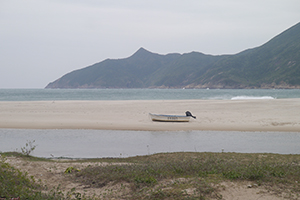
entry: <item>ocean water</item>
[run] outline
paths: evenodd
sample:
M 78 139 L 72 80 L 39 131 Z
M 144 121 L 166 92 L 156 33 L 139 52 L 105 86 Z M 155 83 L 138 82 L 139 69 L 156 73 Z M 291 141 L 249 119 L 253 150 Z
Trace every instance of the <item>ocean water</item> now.
M 296 98 L 300 98 L 300 89 L 226 89 L 0 89 L 0 101 L 42 101 L 65 100 L 174 100 L 197 99 L 216 99 L 220 100 L 237 99 L 269 99 Z

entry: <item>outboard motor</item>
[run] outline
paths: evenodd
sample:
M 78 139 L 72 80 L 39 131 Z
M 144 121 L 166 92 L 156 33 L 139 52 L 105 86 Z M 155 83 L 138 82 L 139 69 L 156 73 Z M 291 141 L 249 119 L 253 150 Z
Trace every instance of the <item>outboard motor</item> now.
M 190 111 L 186 111 L 186 116 L 190 116 L 194 118 L 195 120 L 196 118 L 196 116 L 193 116 Z

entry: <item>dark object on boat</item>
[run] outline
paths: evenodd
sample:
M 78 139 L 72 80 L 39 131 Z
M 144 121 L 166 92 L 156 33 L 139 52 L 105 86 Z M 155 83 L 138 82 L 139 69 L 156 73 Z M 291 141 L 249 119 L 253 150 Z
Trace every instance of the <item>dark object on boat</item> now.
M 196 118 L 196 116 L 193 116 L 190 111 L 186 111 L 186 116 L 190 116 L 194 118 L 195 120 Z

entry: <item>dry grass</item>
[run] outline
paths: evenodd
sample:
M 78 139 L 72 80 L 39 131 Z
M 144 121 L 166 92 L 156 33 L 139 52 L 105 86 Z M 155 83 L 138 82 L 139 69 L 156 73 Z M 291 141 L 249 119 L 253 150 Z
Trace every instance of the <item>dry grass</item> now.
M 102 192 L 93 197 L 84 197 L 84 194 L 77 192 L 75 188 L 70 191 L 62 193 L 60 188 L 46 188 L 41 184 L 34 182 L 34 179 L 7 164 L 1 160 L 0 177 L 6 180 L 6 185 L 1 185 L 0 197 L 7 197 L 22 196 L 32 200 L 37 198 L 28 198 L 33 195 L 39 195 L 45 199 L 222 199 L 222 192 L 223 188 L 222 183 L 227 182 L 241 183 L 250 182 L 260 188 L 263 188 L 275 195 L 291 199 L 299 199 L 300 189 L 300 155 L 258 154 L 222 153 L 164 153 L 146 156 L 141 156 L 126 158 L 115 158 L 78 160 L 75 162 L 106 163 L 106 165 L 98 165 L 88 166 L 79 171 L 71 167 L 74 161 L 64 161 L 70 164 L 67 172 L 60 175 L 71 181 L 81 185 L 88 189 L 97 189 Z M 51 161 L 13 153 L 4 155 L 9 156 L 17 156 L 29 162 L 44 161 L 49 162 Z M 18 188 L 28 188 L 17 193 Z
M 70 177 L 81 183 L 90 187 L 98 188 L 104 187 L 108 184 L 116 184 L 125 183 L 130 185 L 130 192 L 121 197 L 127 199 L 135 198 L 166 199 L 199 198 L 221 198 L 218 192 L 218 187 L 213 187 L 224 180 L 237 181 L 250 181 L 255 183 L 256 185 L 266 187 L 270 190 L 279 194 L 288 193 L 292 196 L 297 196 L 300 192 L 300 187 L 297 183 L 300 178 L 300 155 L 258 154 L 219 153 L 167 153 L 148 156 L 134 157 L 121 160 L 127 164 L 121 165 L 112 165 L 93 167 L 88 167 L 74 174 Z M 173 180 L 168 184 L 168 180 Z

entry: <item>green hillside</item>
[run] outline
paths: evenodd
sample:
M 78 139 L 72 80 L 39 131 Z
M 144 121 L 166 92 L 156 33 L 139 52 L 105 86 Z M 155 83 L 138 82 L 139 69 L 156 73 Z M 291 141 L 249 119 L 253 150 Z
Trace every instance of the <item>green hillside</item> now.
M 183 54 L 173 54 L 161 55 L 153 53 L 141 48 L 130 57 L 122 59 L 108 59 L 88 67 L 83 68 L 69 73 L 49 84 L 45 88 L 156 88 L 160 87 L 165 88 L 226 88 L 300 88 L 300 22 L 294 26 L 275 37 L 260 47 L 249 49 L 234 55 L 215 56 L 194 52 Z

